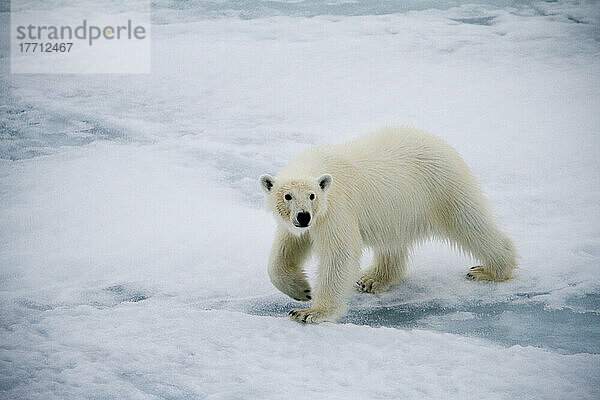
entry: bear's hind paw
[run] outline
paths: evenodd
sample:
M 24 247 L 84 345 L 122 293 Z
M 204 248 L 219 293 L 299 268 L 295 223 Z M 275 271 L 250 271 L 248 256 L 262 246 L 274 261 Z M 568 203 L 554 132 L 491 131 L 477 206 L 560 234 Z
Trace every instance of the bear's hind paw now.
M 481 266 L 475 266 L 470 268 L 468 274 L 467 272 L 466 277 L 468 280 L 477 281 L 494 281 L 494 280 L 491 274 L 485 270 L 485 267 Z
M 292 309 L 288 315 L 294 320 L 301 323 L 317 323 L 329 320 L 324 312 L 314 309 Z
M 384 292 L 388 290 L 390 286 L 387 282 L 379 281 L 365 276 L 356 282 L 356 289 L 360 292 L 376 294 Z

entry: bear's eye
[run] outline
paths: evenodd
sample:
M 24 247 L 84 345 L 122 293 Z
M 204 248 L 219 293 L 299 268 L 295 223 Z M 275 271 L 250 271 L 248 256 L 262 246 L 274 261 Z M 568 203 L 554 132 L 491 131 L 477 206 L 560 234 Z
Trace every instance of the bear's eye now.
M 288 201 L 292 199 L 292 196 L 289 194 L 285 194 L 284 198 Z
M 315 194 L 313 193 L 311 193 L 309 197 L 310 200 L 314 200 L 315 198 Z

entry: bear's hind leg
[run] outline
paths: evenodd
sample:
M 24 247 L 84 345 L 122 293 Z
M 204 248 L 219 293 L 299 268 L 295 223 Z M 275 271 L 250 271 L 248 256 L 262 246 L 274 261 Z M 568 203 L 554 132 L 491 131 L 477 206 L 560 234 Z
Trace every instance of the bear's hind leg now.
M 466 279 L 477 281 L 502 281 L 512 278 L 512 272 L 516 266 L 516 250 L 510 238 L 498 229 L 491 215 L 487 209 L 487 205 L 482 202 L 476 202 L 472 200 L 460 203 L 454 213 L 444 219 L 443 223 L 448 239 L 480 261 L 482 265 L 471 268 L 466 275 Z
M 376 248 L 374 251 L 374 257 L 372 266 L 362 273 L 362 278 L 356 283 L 358 291 L 363 292 L 376 294 L 386 291 L 394 284 L 400 281 L 404 276 L 406 269 L 407 251 L 403 249 Z

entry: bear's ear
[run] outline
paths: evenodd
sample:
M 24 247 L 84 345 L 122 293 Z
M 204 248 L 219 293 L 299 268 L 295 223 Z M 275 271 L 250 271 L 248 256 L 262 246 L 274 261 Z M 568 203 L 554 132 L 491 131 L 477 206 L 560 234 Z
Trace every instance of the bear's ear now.
M 319 186 L 324 192 L 328 191 L 331 185 L 332 181 L 332 176 L 329 174 L 324 174 L 316 180 Z
M 271 175 L 267 174 L 264 174 L 260 176 L 259 180 L 262 188 L 265 192 L 266 193 L 270 192 L 274 185 L 274 179 Z

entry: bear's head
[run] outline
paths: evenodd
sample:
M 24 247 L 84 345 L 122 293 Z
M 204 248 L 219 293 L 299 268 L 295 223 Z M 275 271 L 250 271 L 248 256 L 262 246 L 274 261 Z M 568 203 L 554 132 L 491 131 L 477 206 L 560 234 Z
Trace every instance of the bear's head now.
M 294 234 L 301 235 L 307 231 L 318 217 L 325 213 L 327 206 L 327 195 L 332 183 L 332 175 L 324 174 L 317 178 L 275 178 L 268 174 L 260 175 L 259 180 L 262 188 L 266 194 L 267 206 L 274 214 L 277 222 Z

